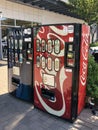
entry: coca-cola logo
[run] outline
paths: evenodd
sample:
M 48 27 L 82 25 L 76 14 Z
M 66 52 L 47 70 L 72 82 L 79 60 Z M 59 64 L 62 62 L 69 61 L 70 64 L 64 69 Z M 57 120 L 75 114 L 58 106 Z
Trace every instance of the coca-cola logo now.
M 82 46 L 81 53 L 82 55 L 81 60 L 82 58 L 81 63 L 81 67 L 82 67 L 80 75 L 80 80 L 82 85 L 85 86 L 87 77 L 87 65 L 88 61 L 87 63 L 88 57 L 88 53 L 89 43 L 88 45 L 89 41 L 89 34 L 83 34 L 82 37 Z
M 88 50 L 89 44 L 88 46 L 89 39 L 89 35 L 87 34 L 83 34 L 82 49 L 82 52 L 83 60 L 87 60 L 88 58 Z

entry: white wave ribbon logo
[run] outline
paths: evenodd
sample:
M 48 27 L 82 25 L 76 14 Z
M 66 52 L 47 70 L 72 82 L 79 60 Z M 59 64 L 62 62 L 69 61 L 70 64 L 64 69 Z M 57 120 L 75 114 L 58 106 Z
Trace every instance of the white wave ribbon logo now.
M 67 77 L 64 72 L 64 66 L 63 66 L 60 71 L 59 82 L 60 80 L 60 85 L 62 100 L 63 102 L 61 110 L 55 110 L 46 104 L 42 97 L 41 96 L 37 88 L 38 82 L 39 81 L 35 81 L 35 89 L 39 100 L 44 109 L 49 113 L 57 116 L 61 116 L 65 113 L 66 109 L 65 101 L 63 91 L 63 85 L 64 81 Z M 47 98 L 47 100 L 48 100 L 48 99 Z M 56 100 L 57 100 L 57 99 L 56 98 Z M 54 101 L 54 103 L 55 103 L 55 102 Z
M 62 25 L 63 29 L 59 29 L 55 26 L 50 26 L 51 29 L 57 34 L 62 36 L 66 36 L 68 33 L 68 28 L 67 27 L 63 25 L 63 27 Z

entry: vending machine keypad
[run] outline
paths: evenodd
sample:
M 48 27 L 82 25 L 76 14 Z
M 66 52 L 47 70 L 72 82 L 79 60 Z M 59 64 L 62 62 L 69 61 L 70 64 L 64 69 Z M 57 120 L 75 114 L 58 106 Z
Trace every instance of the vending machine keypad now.
M 68 52 L 67 55 L 67 66 L 74 67 L 75 63 L 75 57 L 74 59 L 75 55 L 74 52 Z
M 70 67 L 71 68 L 75 67 L 75 52 L 73 47 L 73 43 L 65 43 L 66 47 L 65 45 L 65 67 Z
M 26 61 L 32 61 L 33 55 L 33 50 L 32 41 L 33 43 L 32 38 L 32 28 L 25 28 L 23 32 L 23 37 L 24 49 L 25 51 L 23 52 L 27 54 L 23 54 L 26 56 L 24 57 Z
M 36 39 L 36 51 L 39 56 L 36 56 L 36 64 L 38 68 L 41 67 L 43 68 L 41 69 L 45 69 L 46 68 L 50 71 L 55 70 L 56 72 L 59 71 L 60 67 L 60 62 L 59 58 L 55 58 L 55 59 L 50 56 L 53 52 L 54 55 L 54 53 L 58 55 L 60 52 L 60 40 L 58 39 L 53 40 L 55 39 L 49 39 L 47 40 L 43 39 L 39 40 L 41 39 Z M 42 57 L 40 54 L 42 51 Z M 48 57 L 46 56 L 48 53 Z

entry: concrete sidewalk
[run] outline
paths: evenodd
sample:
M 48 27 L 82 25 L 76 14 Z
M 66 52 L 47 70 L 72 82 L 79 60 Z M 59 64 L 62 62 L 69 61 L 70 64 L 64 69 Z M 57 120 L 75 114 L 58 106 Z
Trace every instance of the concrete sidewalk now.
M 72 124 L 63 119 L 57 117 L 44 112 L 36 108 L 34 108 L 33 104 L 30 104 L 26 102 L 24 102 L 15 98 L 8 94 L 6 88 L 7 90 L 7 68 L 6 64 L 0 62 L 0 99 L 0 130 L 98 130 L 98 111 L 96 116 L 93 116 L 90 109 L 84 109 L 80 115 L 78 117 L 76 121 Z M 4 71 L 6 73 L 3 73 Z M 3 74 L 3 77 L 2 75 Z
M 59 118 L 44 112 L 38 109 L 34 108 L 32 104 L 28 104 L 27 102 L 24 102 L 15 98 L 14 98 L 8 94 L 4 94 L 6 95 L 0 95 L 0 130 L 98 130 L 98 112 L 96 117 L 92 115 L 90 110 L 88 109 L 84 109 L 83 111 L 74 123 L 72 124 L 63 119 L 61 119 Z

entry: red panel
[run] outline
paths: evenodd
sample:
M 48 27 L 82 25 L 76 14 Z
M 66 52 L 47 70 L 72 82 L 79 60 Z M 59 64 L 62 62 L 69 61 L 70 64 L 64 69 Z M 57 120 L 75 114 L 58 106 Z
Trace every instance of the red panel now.
M 88 64 L 88 53 L 89 49 L 90 37 L 90 30 L 89 26 L 85 25 L 82 25 L 82 30 L 81 43 L 80 58 L 80 68 L 79 81 L 79 85 L 78 100 L 78 115 L 84 107 L 85 103 L 86 89 L 87 74 Z
M 34 50 L 35 48 L 34 55 L 34 103 L 37 107 L 54 115 L 58 116 L 68 119 L 72 118 L 71 117 L 71 102 L 72 84 L 72 69 L 68 69 L 64 68 L 64 58 L 65 42 L 73 42 L 74 28 L 74 27 L 72 24 L 71 26 L 67 25 L 61 25 L 57 26 L 44 26 L 40 27 L 36 36 L 34 39 Z M 46 88 L 49 90 L 53 91 L 55 94 L 55 100 L 53 101 L 43 97 L 41 93 L 41 88 Z M 36 41 L 38 39 L 39 39 L 41 43 L 42 38 L 43 40 L 44 38 L 46 46 L 44 47 L 46 48 L 45 52 L 41 52 L 42 48 L 42 44 L 40 44 L 40 49 L 37 49 L 40 51 L 35 51 L 37 50 Z M 51 47 L 51 45 L 48 52 L 47 49 L 48 39 L 51 39 L 52 43 L 52 52 L 50 51 Z M 60 51 L 58 51 L 58 48 L 55 48 L 55 41 L 57 38 L 60 42 Z M 40 59 L 43 57 L 45 57 L 37 66 L 36 61 L 39 61 L 38 57 L 36 60 L 37 55 Z M 45 79 L 44 76 L 45 73 L 47 77 Z M 44 61 L 45 63 L 45 64 L 43 63 Z M 51 64 L 52 65 L 52 69 L 51 66 Z M 44 77 L 44 82 L 43 80 Z M 52 64 L 51 63 L 52 60 Z

